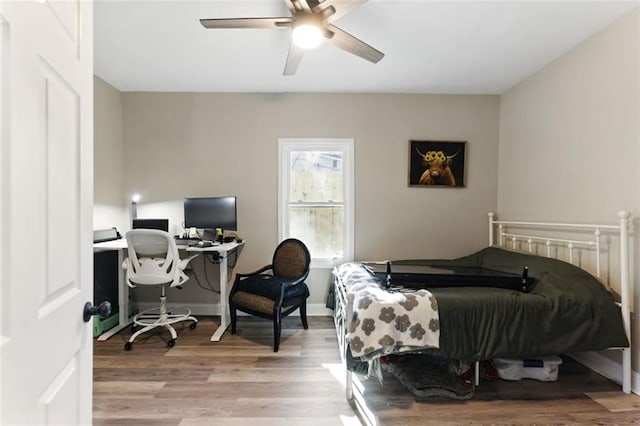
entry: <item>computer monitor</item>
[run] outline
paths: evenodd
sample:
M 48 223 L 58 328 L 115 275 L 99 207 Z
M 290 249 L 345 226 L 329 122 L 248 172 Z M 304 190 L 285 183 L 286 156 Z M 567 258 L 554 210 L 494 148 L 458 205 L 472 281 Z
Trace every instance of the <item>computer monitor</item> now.
M 133 229 L 149 229 L 162 230 L 168 232 L 169 230 L 169 219 L 133 219 Z
M 212 229 L 221 228 L 224 230 L 237 231 L 237 221 L 236 196 L 228 196 L 226 197 L 211 197 L 189 198 L 184 198 L 184 228 Z

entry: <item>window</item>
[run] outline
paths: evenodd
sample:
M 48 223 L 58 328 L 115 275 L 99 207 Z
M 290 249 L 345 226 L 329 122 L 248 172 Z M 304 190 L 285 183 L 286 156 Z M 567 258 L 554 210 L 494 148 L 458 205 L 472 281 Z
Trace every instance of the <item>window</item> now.
M 354 210 L 353 205 L 353 139 L 279 139 L 279 240 L 293 237 L 302 240 L 308 247 L 312 257 L 312 267 L 331 267 L 334 260 L 341 262 L 353 259 Z

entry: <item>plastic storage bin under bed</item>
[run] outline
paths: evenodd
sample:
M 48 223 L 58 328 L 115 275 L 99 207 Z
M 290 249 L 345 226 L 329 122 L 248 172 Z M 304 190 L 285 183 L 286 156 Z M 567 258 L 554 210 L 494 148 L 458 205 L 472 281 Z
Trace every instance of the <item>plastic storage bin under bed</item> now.
M 531 359 L 494 359 L 493 361 L 496 368 L 501 379 L 515 381 L 527 378 L 543 381 L 556 381 L 558 377 L 559 367 L 562 362 L 561 358 L 557 356 L 550 356 Z

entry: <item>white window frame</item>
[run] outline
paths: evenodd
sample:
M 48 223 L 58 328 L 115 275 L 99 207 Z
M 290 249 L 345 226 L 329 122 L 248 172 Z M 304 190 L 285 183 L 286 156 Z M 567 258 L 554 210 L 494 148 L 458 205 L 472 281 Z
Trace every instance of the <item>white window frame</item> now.
M 295 151 L 340 151 L 343 155 L 343 195 L 344 199 L 343 250 L 344 257 L 335 259 L 321 258 L 314 258 L 312 254 L 311 268 L 330 268 L 336 263 L 341 263 L 353 260 L 354 254 L 354 140 L 350 138 L 279 138 L 278 143 L 278 236 L 280 242 L 290 237 L 289 226 L 289 210 L 290 152 Z

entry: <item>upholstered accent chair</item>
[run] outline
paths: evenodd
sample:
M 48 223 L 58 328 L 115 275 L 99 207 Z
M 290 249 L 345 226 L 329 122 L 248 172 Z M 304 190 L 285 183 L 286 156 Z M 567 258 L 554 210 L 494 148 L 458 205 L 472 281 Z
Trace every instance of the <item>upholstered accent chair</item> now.
M 276 247 L 271 264 L 265 266 L 254 272 L 246 274 L 237 273 L 229 298 L 229 302 L 231 321 L 231 333 L 236 334 L 237 310 L 273 321 L 273 342 L 274 353 L 279 350 L 281 330 L 281 320 L 299 308 L 303 328 L 308 329 L 306 314 L 306 300 L 310 294 L 305 280 L 309 274 L 310 256 L 309 251 L 303 242 L 297 239 L 290 238 L 283 241 Z

